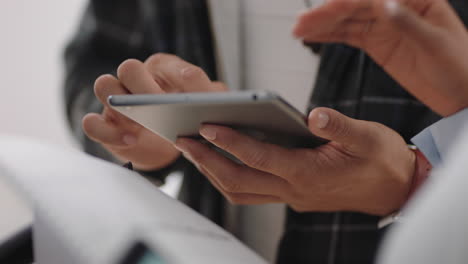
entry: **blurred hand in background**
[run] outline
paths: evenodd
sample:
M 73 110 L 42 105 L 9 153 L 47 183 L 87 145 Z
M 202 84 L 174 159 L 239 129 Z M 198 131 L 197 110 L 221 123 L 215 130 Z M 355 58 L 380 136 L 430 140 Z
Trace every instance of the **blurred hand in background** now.
M 393 77 L 404 87 L 424 103 L 443 116 L 448 116 L 468 106 L 468 56 L 465 51 L 468 44 L 468 35 L 464 26 L 452 8 L 446 0 L 329 0 L 319 7 L 312 9 L 300 16 L 294 31 L 295 36 L 309 42 L 338 42 L 345 43 L 364 50 Z

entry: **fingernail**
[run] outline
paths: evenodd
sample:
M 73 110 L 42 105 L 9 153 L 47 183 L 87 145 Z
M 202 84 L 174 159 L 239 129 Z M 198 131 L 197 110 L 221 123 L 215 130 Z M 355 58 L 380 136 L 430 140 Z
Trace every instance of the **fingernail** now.
M 189 149 L 187 145 L 182 142 L 181 142 L 178 140 L 174 146 L 176 149 L 185 154 L 186 153 L 188 153 Z
M 130 134 L 125 134 L 127 135 L 124 135 L 122 139 L 125 144 L 131 146 L 131 145 L 135 145 L 137 142 L 137 138 L 134 136 Z
M 385 8 L 387 12 L 388 15 L 393 16 L 397 15 L 399 11 L 399 3 L 397 1 L 393 0 L 387 0 L 385 3 Z
M 326 128 L 330 120 L 330 118 L 328 114 L 322 112 L 318 114 L 317 128 L 322 129 Z
M 207 127 L 205 126 L 200 129 L 200 134 L 206 139 L 210 141 L 211 141 L 215 140 L 217 136 L 217 130 L 211 127 Z

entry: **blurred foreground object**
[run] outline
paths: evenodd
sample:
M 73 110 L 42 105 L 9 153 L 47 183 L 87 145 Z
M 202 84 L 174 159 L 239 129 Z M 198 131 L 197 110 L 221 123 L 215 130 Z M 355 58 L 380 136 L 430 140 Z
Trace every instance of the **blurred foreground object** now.
M 462 132 L 452 150 L 441 169 L 435 171 L 422 189 L 413 199 L 405 211 L 403 220 L 400 226 L 395 227 L 387 238 L 381 251 L 379 263 L 386 264 L 407 264 L 420 263 L 429 264 L 452 263 L 468 263 L 468 198 L 467 194 L 468 182 L 467 166 L 468 156 L 468 126 Z
M 29 202 L 34 212 L 34 221 L 33 228 L 35 261 L 39 264 L 66 264 L 145 263 L 166 263 L 170 264 L 189 263 L 242 263 L 265 264 L 263 260 L 248 249 L 228 233 L 179 202 L 165 195 L 149 182 L 137 174 L 125 168 L 96 159 L 74 150 L 66 150 L 19 138 L 3 137 L 0 141 L 0 176 L 15 185 Z

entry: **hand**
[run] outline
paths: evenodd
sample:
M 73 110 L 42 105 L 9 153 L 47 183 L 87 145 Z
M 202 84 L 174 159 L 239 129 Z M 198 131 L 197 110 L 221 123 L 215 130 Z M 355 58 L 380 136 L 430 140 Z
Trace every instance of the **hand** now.
M 309 126 L 311 131 L 318 136 L 331 140 L 331 142 L 316 149 L 287 149 L 257 141 L 229 128 L 205 124 L 200 130 L 200 134 L 211 143 L 233 155 L 246 165 L 240 165 L 228 159 L 206 145 L 190 139 L 179 139 L 176 146 L 232 203 L 242 204 L 286 203 L 298 211 L 355 211 L 378 215 L 386 215 L 400 208 L 407 198 L 415 168 L 415 156 L 399 135 L 390 129 L 377 123 L 354 120 L 330 109 L 318 108 L 313 111 L 309 118 Z
M 319 7 L 311 10 L 299 17 L 294 33 L 299 38 L 312 42 L 341 42 L 363 49 L 379 64 L 404 87 L 424 103 L 443 116 L 448 116 L 468 106 L 468 56 L 465 51 L 468 46 L 468 35 L 464 26 L 446 0 L 329 0 Z
M 87 114 L 83 120 L 83 128 L 88 137 L 99 143 L 121 161 L 132 161 L 136 169 L 143 170 L 153 170 L 167 166 L 180 156 L 180 152 L 175 149 L 172 144 L 131 120 L 110 108 L 106 99 L 111 95 L 124 94 L 150 94 L 173 93 L 207 91 L 223 91 L 227 88 L 219 83 L 211 82 L 207 75 L 199 68 L 186 62 L 175 56 L 164 54 L 158 54 L 151 57 L 143 63 L 133 59 L 123 62 L 118 69 L 118 79 L 110 75 L 105 75 L 98 78 L 95 84 L 95 94 L 104 105 L 104 111 L 100 114 Z

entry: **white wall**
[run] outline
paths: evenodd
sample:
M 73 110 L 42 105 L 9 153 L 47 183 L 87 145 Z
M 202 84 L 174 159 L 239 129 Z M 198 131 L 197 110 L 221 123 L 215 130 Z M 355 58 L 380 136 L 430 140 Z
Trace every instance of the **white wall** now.
M 63 46 L 70 36 L 80 16 L 84 2 L 83 0 L 1 0 L 0 5 L 0 87 L 2 98 L 0 105 L 0 134 L 12 134 L 29 136 L 59 144 L 70 146 L 72 141 L 64 124 L 63 108 L 61 104 L 61 90 L 62 70 L 61 57 Z
M 62 55 L 64 46 L 71 37 L 80 19 L 86 0 L 0 0 L 0 136 L 5 134 L 31 137 L 66 147 L 76 147 L 77 145 L 73 140 L 65 123 L 64 108 L 62 98 L 62 88 L 63 72 Z M 30 218 L 29 212 L 19 197 L 7 187 L 0 174 L 0 243 L 4 237 L 22 227 Z M 180 176 L 174 176 L 169 179 L 163 190 L 170 195 L 175 196 L 181 180 Z
M 85 0 L 0 0 L 0 7 L 0 134 L 12 134 L 32 137 L 69 147 L 74 145 L 65 125 L 61 97 L 61 87 L 62 73 L 61 56 L 64 43 L 69 37 L 79 18 Z M 2 183 L 0 174 L 0 241 L 7 234 L 24 224 L 30 216 L 15 195 Z

